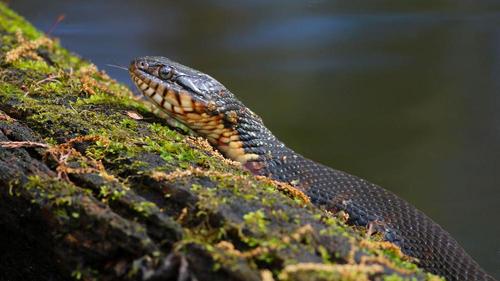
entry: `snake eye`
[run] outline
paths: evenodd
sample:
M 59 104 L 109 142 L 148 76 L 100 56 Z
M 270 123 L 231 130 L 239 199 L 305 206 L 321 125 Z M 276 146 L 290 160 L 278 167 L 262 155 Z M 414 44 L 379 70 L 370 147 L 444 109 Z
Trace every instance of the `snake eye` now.
M 140 61 L 136 64 L 139 69 L 143 69 L 144 70 L 148 68 L 149 66 L 147 62 L 144 61 Z
M 159 69 L 158 74 L 159 72 L 159 77 L 166 80 L 171 79 L 173 77 L 174 71 L 171 67 L 167 66 L 163 66 Z

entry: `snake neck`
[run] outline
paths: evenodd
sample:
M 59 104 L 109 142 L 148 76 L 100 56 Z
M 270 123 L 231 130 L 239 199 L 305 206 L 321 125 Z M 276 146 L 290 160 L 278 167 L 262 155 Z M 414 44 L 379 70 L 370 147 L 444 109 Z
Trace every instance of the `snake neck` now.
M 225 156 L 241 163 L 243 166 L 254 174 L 266 176 L 277 179 L 282 179 L 279 175 L 279 167 L 293 163 L 294 159 L 300 156 L 290 149 L 266 128 L 261 119 L 257 115 L 250 111 L 239 112 L 238 124 L 234 127 L 237 134 L 237 141 L 229 145 L 215 145 Z M 241 147 L 243 156 L 239 153 L 233 153 Z M 233 147 L 232 151 L 229 146 Z

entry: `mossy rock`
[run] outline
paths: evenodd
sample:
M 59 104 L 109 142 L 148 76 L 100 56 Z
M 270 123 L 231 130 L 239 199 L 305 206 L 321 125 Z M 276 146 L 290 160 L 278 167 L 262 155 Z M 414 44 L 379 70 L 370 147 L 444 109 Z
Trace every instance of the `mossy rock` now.
M 5 280 L 236 280 L 441 280 L 420 270 L 392 244 L 380 241 L 380 237 L 368 237 L 366 231 L 345 225 L 341 214 L 332 214 L 314 207 L 298 194 L 274 182 L 252 176 L 235 163 L 225 160 L 202 140 L 184 135 L 168 127 L 165 121 L 150 112 L 146 104 L 135 98 L 129 89 L 113 80 L 90 63 L 60 47 L 57 41 L 45 36 L 5 6 L 0 4 L 0 220 L 1 235 L 0 279 Z

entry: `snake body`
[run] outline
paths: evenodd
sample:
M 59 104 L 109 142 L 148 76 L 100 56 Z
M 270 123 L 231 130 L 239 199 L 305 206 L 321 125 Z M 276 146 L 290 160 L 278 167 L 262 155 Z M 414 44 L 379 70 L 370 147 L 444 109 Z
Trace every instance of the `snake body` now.
M 129 68 L 132 79 L 143 94 L 167 114 L 188 127 L 199 135 L 204 137 L 225 156 L 241 163 L 246 168 L 256 175 L 263 175 L 281 181 L 290 183 L 309 196 L 313 203 L 334 212 L 343 211 L 349 215 L 348 223 L 369 227 L 383 235 L 386 240 L 398 245 L 406 255 L 417 258 L 419 266 L 429 272 L 443 276 L 448 280 L 496 280 L 483 270 L 447 232 L 431 219 L 407 202 L 391 192 L 367 181 L 344 172 L 319 164 L 296 153 L 276 138 L 264 125 L 260 117 L 251 111 L 218 81 L 206 74 L 162 57 L 142 57 L 133 61 Z

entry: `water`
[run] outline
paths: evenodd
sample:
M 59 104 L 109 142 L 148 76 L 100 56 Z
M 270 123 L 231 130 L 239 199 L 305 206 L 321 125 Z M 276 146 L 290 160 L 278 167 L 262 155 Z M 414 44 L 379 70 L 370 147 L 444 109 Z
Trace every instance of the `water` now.
M 127 72 L 107 67 L 108 63 L 126 65 L 133 57 L 147 55 L 163 55 L 207 72 L 222 82 L 264 119 L 268 127 L 291 147 L 312 159 L 365 178 L 395 192 L 428 214 L 448 230 L 487 271 L 500 278 L 500 64 L 500 2 L 479 0 L 471 1 L 320 1 L 192 1 L 59 1 L 17 0 L 9 4 L 43 30 L 48 30 L 61 13 L 67 17 L 53 32 L 66 47 L 94 62 L 118 80 L 131 86 Z

